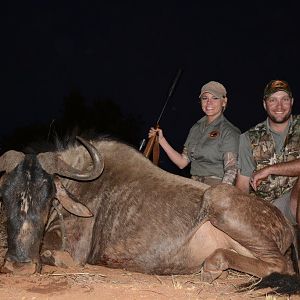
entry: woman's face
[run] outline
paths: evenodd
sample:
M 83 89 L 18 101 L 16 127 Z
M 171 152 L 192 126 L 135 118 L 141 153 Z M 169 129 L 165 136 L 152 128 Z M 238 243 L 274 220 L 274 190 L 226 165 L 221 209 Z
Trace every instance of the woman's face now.
M 226 105 L 227 101 L 227 99 L 222 98 L 218 98 L 215 96 L 207 92 L 200 97 L 201 105 L 203 112 L 207 115 L 210 120 L 214 120 L 215 119 L 222 113 Z

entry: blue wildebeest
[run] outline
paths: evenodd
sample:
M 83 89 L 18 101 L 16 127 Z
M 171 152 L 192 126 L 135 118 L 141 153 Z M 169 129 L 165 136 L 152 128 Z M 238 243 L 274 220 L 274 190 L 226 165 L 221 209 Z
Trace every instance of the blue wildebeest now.
M 220 276 L 224 270 L 230 268 L 261 277 L 273 272 L 292 273 L 291 261 L 287 253 L 293 239 L 293 229 L 277 209 L 271 205 L 255 197 L 243 194 L 235 187 L 223 184 L 213 188 L 198 182 L 166 172 L 153 164 L 134 148 L 114 140 L 104 139 L 93 140 L 89 142 L 79 138 L 83 145 L 73 145 L 61 151 L 40 153 L 36 155 L 26 155 L 21 152 L 9 151 L 0 157 L 0 170 L 5 171 L 1 179 L 1 195 L 7 216 L 8 248 L 2 272 L 23 273 L 32 273 L 38 271 L 43 262 L 58 265 L 66 265 L 64 254 L 68 254 L 74 263 L 83 265 L 89 263 L 153 274 L 183 274 L 199 272 L 202 267 L 202 279 L 211 282 Z

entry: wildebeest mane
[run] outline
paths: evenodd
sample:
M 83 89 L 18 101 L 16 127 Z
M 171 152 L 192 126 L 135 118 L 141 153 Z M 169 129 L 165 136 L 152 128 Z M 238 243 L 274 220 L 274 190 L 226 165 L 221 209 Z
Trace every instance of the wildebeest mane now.
M 86 140 L 90 140 L 97 141 L 99 140 L 116 141 L 129 146 L 134 147 L 134 146 L 127 142 L 117 137 L 111 135 L 107 133 L 103 133 L 99 134 L 93 130 L 83 131 L 85 132 L 80 132 L 76 129 L 68 133 L 61 137 L 56 134 L 53 136 L 51 140 L 47 139 L 48 140 L 40 140 L 32 142 L 25 146 L 22 150 L 23 153 L 28 154 L 36 154 L 44 152 L 60 152 L 65 150 L 71 147 L 73 147 L 79 143 L 75 136 L 79 136 L 78 135 Z

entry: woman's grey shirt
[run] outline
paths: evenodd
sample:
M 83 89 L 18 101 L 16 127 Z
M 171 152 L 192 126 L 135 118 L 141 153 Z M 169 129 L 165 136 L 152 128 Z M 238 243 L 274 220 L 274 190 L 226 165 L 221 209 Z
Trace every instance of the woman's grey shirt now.
M 224 155 L 229 152 L 237 155 L 238 153 L 240 130 L 227 120 L 223 114 L 207 126 L 207 116 L 205 116 L 196 122 L 191 129 L 184 145 L 188 158 L 191 163 L 191 169 L 190 171 L 191 175 L 202 176 L 215 176 L 223 179 L 224 171 Z

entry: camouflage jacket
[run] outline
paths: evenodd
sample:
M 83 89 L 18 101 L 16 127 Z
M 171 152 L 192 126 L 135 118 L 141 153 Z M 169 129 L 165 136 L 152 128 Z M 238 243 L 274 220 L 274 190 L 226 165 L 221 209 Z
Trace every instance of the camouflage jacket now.
M 280 153 L 276 153 L 273 137 L 265 122 L 259 124 L 252 128 L 248 131 L 252 150 L 253 157 L 255 162 L 256 168 L 255 170 L 259 170 L 266 166 L 282 162 L 290 161 L 300 157 L 300 115 L 298 116 L 293 116 L 283 147 Z M 266 200 L 271 202 L 273 201 L 292 189 L 297 177 L 292 177 L 271 175 L 259 185 L 256 194 Z

